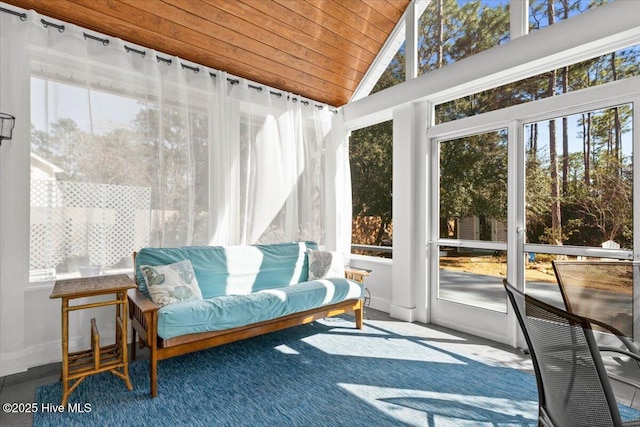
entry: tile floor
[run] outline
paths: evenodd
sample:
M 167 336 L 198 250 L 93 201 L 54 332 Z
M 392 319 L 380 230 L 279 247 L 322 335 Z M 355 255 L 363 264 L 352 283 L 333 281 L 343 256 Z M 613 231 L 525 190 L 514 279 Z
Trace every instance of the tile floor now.
M 429 330 L 427 334 L 439 338 L 435 340 L 441 348 L 469 357 L 480 359 L 502 364 L 509 367 L 526 371 L 533 374 L 530 358 L 518 350 L 505 345 L 467 334 L 434 325 L 423 325 Z M 15 402 L 29 403 L 34 401 L 35 391 L 38 386 L 59 381 L 60 373 L 60 368 L 58 363 L 31 368 L 26 372 L 0 378 L 0 403 Z M 8 414 L 3 411 L 0 415 L 0 427 L 32 426 L 33 414 Z M 637 402 L 633 402 L 633 391 L 629 386 L 617 385 L 616 393 L 620 402 L 629 405 L 640 408 Z M 379 321 L 398 322 L 386 313 L 371 309 L 367 309 L 366 318 Z M 147 357 L 144 349 L 138 352 L 141 358 Z

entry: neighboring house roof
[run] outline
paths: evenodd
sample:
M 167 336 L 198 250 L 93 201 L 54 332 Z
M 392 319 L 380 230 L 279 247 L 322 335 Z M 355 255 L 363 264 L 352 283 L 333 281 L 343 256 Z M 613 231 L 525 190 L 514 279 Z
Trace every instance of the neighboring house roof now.
M 51 180 L 55 180 L 57 175 L 65 171 L 56 165 L 33 153 L 30 154 L 31 158 L 31 179 L 44 180 L 50 179 Z
M 404 13 L 411 0 L 135 0 L 86 1 L 68 0 L 45 1 L 37 0 L 3 0 L 8 3 L 133 43 L 178 57 L 263 84 L 335 106 L 346 104 Z

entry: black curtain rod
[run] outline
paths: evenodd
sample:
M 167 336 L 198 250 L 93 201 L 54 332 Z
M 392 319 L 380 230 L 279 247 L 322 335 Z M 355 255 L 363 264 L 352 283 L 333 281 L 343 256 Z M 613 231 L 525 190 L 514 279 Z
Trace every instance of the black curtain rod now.
M 181 63 L 182 70 L 183 69 L 188 69 L 194 72 L 194 73 L 198 73 L 200 71 L 199 67 L 195 67 L 187 65 L 188 64 Z
M 49 26 L 53 27 L 58 29 L 59 32 L 64 32 L 65 28 L 65 26 L 63 25 L 57 24 L 41 19 L 41 22 L 46 29 Z
M 26 13 L 22 13 L 0 7 L 0 12 L 4 12 L 12 15 L 17 16 L 22 20 L 20 21 L 26 21 L 27 17 L 27 15 Z
M 227 81 L 232 85 L 236 85 L 240 83 L 239 79 L 227 78 Z M 248 84 L 248 88 L 254 89 L 260 92 L 263 90 L 263 87 L 250 84 Z M 270 91 L 269 93 L 279 98 L 284 94 L 281 92 Z M 324 105 L 316 104 L 314 105 L 320 110 L 324 109 Z M 309 105 L 309 101 L 303 100 L 300 102 L 307 107 Z M 294 97 L 290 97 L 291 102 L 298 102 L 298 98 Z M 184 64 L 181 64 L 183 68 L 194 69 L 194 67 L 191 67 Z M 217 77 L 215 73 L 209 72 L 210 77 L 215 78 Z M 337 114 L 337 110 L 333 109 L 329 109 L 330 112 Z
M 93 40 L 100 41 L 104 46 L 108 46 L 110 42 L 109 39 L 97 37 L 86 33 L 83 33 L 85 40 L 88 38 Z
M 125 51 L 128 53 L 133 52 L 139 54 L 143 57 L 147 56 L 146 55 L 146 51 L 135 49 L 130 47 L 126 45 L 124 45 Z
M 262 86 L 258 86 L 250 84 L 248 84 L 248 87 L 252 89 L 254 89 L 259 92 L 262 92 L 263 88 Z M 282 97 L 283 94 L 280 92 L 269 91 L 270 94 L 275 96 L 278 98 Z
M 17 16 L 24 22 L 27 18 L 27 14 L 0 7 L 0 12 L 2 12 Z M 65 31 L 65 26 L 41 19 L 41 22 L 45 28 L 50 26 L 56 28 L 61 33 Z M 102 38 L 85 33 L 83 33 L 85 39 L 89 38 L 93 40 L 99 41 L 105 46 L 109 45 L 110 39 Z M 139 54 L 144 58 L 146 55 L 146 51 L 133 48 L 126 45 L 124 47 L 127 53 L 133 52 Z M 181 69 L 188 69 L 196 73 L 200 72 L 200 68 L 181 63 Z M 172 59 L 168 58 L 164 58 L 156 55 L 157 62 L 164 62 L 168 65 L 172 65 Z M 227 78 L 227 81 L 232 85 L 236 85 L 240 83 L 240 79 Z M 263 90 L 263 87 L 250 84 L 247 86 L 260 92 Z M 269 93 L 279 98 L 283 95 L 281 92 L 270 91 Z M 319 104 L 315 104 L 315 107 L 321 110 L 325 107 Z M 307 107 L 310 103 L 305 100 L 300 102 Z M 295 97 L 291 97 L 290 100 L 295 103 L 299 100 Z M 215 78 L 217 74 L 210 72 L 210 77 Z M 337 110 L 333 109 L 329 109 L 330 112 L 337 114 Z

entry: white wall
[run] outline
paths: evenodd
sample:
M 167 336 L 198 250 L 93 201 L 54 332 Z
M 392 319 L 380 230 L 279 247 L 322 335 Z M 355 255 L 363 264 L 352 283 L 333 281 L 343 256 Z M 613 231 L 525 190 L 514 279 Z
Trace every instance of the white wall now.
M 52 289 L 52 285 L 28 287 L 25 291 L 25 321 L 27 332 L 25 336 L 25 351 L 22 355 L 28 367 L 61 361 L 62 356 L 61 341 L 61 299 L 49 299 Z M 75 351 L 84 350 L 90 348 L 90 331 L 89 327 L 91 318 L 95 318 L 100 333 L 101 345 L 113 343 L 115 338 L 115 308 L 113 306 L 74 311 L 70 313 L 69 336 L 69 351 Z M 90 298 L 72 300 L 71 305 L 78 305 L 83 303 L 105 301 L 114 298 L 106 296 Z
M 370 275 L 366 278 L 364 283 L 371 296 L 371 300 L 369 306 L 374 309 L 389 313 L 392 297 L 391 293 L 392 289 L 392 259 L 358 255 L 351 255 L 350 266 L 357 268 L 371 270 Z
M 53 282 L 31 285 L 29 281 L 30 167 L 30 86 L 29 65 L 23 52 L 19 52 L 4 45 L 8 40 L 2 38 L 0 48 L 0 103 L 0 112 L 9 113 L 16 117 L 12 139 L 3 141 L 0 147 L 0 376 L 21 372 L 33 366 L 62 360 L 61 340 L 61 300 L 48 298 L 53 288 Z M 71 315 L 72 323 L 70 331 L 70 348 L 74 351 L 89 348 L 89 319 L 95 316 L 101 331 L 101 338 L 107 343 L 114 338 L 114 310 L 104 308 Z M 15 38 L 26 37 L 27 25 L 17 27 Z M 4 78 L 15 74 L 12 70 L 24 70 L 18 74 L 25 78 Z M 2 7 L 16 10 L 12 6 L 2 3 Z M 9 15 L 3 12 L 1 17 L 6 20 Z

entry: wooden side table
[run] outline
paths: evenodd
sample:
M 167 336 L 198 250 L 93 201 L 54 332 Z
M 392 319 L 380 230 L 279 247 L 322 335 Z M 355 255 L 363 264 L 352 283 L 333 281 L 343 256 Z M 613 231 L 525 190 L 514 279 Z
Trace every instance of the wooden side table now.
M 350 267 L 345 268 L 345 277 L 352 280 L 357 281 L 364 284 L 365 278 L 369 276 L 372 270 L 361 269 Z M 369 306 L 371 300 L 371 296 L 369 291 L 365 286 L 365 291 L 364 306 L 365 308 Z
M 124 381 L 126 386 L 129 390 L 133 389 L 129 378 L 127 346 L 127 323 L 128 309 L 127 290 L 136 286 L 126 274 L 121 275 L 103 276 L 56 281 L 50 298 L 62 298 L 62 378 L 63 388 L 62 405 L 66 405 L 69 396 L 73 391 L 87 376 L 106 371 L 110 371 Z M 91 318 L 91 349 L 77 352 L 69 353 L 69 312 L 78 310 L 106 306 L 115 305 L 116 311 L 116 325 L 115 344 L 101 347 L 99 333 L 95 320 Z M 70 306 L 69 302 L 73 299 L 111 294 L 116 294 L 115 299 L 107 301 Z
M 350 268 L 345 268 L 345 277 L 352 280 L 357 281 L 361 283 L 364 283 L 365 278 L 369 276 L 371 271 L 370 270 L 360 269 L 349 267 Z

